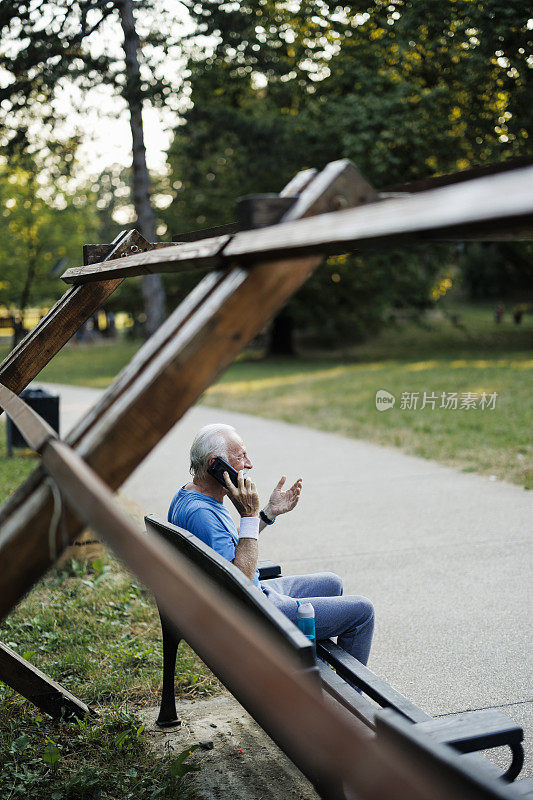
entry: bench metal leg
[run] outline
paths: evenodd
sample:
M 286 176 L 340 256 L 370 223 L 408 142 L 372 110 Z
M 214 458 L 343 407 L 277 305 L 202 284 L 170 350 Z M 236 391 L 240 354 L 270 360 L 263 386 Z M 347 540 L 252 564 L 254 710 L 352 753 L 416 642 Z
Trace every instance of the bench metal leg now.
M 513 743 L 509 744 L 512 754 L 512 761 L 506 772 L 502 775 L 502 779 L 507 782 L 512 782 L 519 774 L 522 768 L 524 760 L 524 753 L 522 743 Z
M 177 716 L 175 701 L 175 670 L 177 650 L 182 637 L 175 625 L 168 620 L 160 610 L 160 618 L 162 631 L 163 651 L 163 682 L 161 703 L 159 715 L 155 723 L 160 727 L 168 727 L 180 725 L 181 721 Z

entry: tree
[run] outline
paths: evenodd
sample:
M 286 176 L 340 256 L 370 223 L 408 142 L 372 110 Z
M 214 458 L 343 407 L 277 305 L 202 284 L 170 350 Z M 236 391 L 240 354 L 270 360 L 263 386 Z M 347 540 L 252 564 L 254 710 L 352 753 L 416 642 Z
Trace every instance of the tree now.
M 372 0 L 363 11 L 323 0 L 294 3 L 252 0 L 236 4 L 197 0 L 191 12 L 208 44 L 192 53 L 188 62 L 190 107 L 176 131 L 169 158 L 176 199 L 165 218 L 173 228 L 212 225 L 234 219 L 234 200 L 244 194 L 278 190 L 297 170 L 347 156 L 377 188 L 382 188 L 434 173 L 463 169 L 472 164 L 508 158 L 525 152 L 532 105 L 527 63 L 532 51 L 526 11 L 515 3 L 444 3 Z M 431 288 L 449 252 L 442 247 L 349 261 L 316 273 L 282 314 L 283 329 L 308 327 L 329 339 L 360 336 L 376 327 L 387 305 L 420 307 L 432 302 Z M 287 335 L 276 338 L 277 347 L 284 339 L 288 353 L 293 348 Z M 324 307 L 333 309 L 330 319 L 324 320 Z
M 22 319 L 23 312 L 30 304 L 51 305 L 64 286 L 59 280 L 60 270 L 54 270 L 55 266 L 78 260 L 82 245 L 98 232 L 98 220 L 94 204 L 95 196 L 90 191 L 73 189 L 67 176 L 45 170 L 27 153 L 11 158 L 9 165 L 4 158 L 0 164 L 0 205 L 3 210 L 0 216 L 0 260 L 2 264 L 2 277 L 0 283 L 0 303 L 17 311 Z
M 140 42 L 135 25 L 132 0 L 117 0 L 117 5 L 120 15 L 121 24 L 124 35 L 124 47 L 126 67 L 126 80 L 123 94 L 128 103 L 133 147 L 133 159 L 132 166 L 134 202 L 140 232 L 149 241 L 156 241 L 156 220 L 155 213 L 150 201 L 151 187 L 146 161 L 146 156 L 142 118 L 142 107 L 143 99 L 139 61 Z M 165 296 L 161 277 L 157 274 L 142 276 L 142 289 L 146 319 L 146 332 L 149 337 L 165 319 Z
M 34 152 L 35 125 L 28 124 L 28 111 L 35 116 L 37 107 L 41 110 L 38 135 L 56 127 L 57 94 L 69 81 L 84 91 L 102 82 L 111 85 L 125 100 L 129 108 L 133 145 L 133 197 L 140 230 L 150 241 L 155 239 L 155 222 L 150 203 L 150 186 L 145 157 L 142 123 L 142 105 L 145 100 L 161 104 L 173 89 L 167 80 L 159 75 L 161 58 L 167 50 L 169 27 L 164 25 L 165 35 L 161 34 L 153 19 L 143 34 L 144 50 L 147 55 L 143 60 L 144 76 L 139 65 L 140 44 L 134 21 L 132 0 L 74 0 L 67 4 L 54 0 L 45 0 L 30 4 L 21 0 L 0 5 L 0 27 L 4 43 L 0 58 L 0 66 L 8 76 L 0 93 L 0 134 L 7 149 Z M 159 276 L 149 276 L 145 284 L 147 329 L 150 334 L 161 322 L 164 316 L 164 296 Z M 106 26 L 116 25 L 119 20 L 124 38 L 124 54 L 102 46 Z M 154 11 L 156 3 L 142 0 L 135 5 L 144 12 L 144 22 L 150 23 L 147 11 Z

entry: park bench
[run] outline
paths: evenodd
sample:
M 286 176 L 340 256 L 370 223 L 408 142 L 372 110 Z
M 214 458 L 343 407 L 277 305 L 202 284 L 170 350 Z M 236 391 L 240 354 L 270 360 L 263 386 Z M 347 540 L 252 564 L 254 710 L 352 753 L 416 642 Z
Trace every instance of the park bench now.
M 485 792 L 482 796 L 508 798 L 533 797 L 533 781 L 527 779 L 513 783 L 523 764 L 523 730 L 500 711 L 478 711 L 434 719 L 332 641 L 318 641 L 316 659 L 311 642 L 237 568 L 192 534 L 153 515 L 145 516 L 147 530 L 163 537 L 195 566 L 200 568 L 222 589 L 253 613 L 258 625 L 274 631 L 281 642 L 298 656 L 303 671 L 313 675 L 325 692 L 361 721 L 378 736 L 401 741 L 401 747 L 422 756 L 425 762 L 453 772 L 459 782 L 474 783 Z M 176 627 L 160 612 L 163 638 L 163 685 L 160 711 L 157 724 L 162 727 L 178 725 L 180 721 L 176 712 L 174 685 L 176 654 L 182 636 Z M 503 775 L 498 767 L 482 755 L 479 751 L 508 745 L 512 754 L 511 764 Z M 260 580 L 281 576 L 281 568 L 271 562 L 259 562 Z

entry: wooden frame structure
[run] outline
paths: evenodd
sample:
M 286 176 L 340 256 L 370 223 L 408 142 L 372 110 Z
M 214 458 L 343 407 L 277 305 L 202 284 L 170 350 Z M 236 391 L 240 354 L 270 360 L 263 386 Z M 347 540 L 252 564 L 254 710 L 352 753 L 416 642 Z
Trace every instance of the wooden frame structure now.
M 126 277 L 154 272 L 209 269 L 206 276 L 143 347 L 63 444 L 49 432 L 36 440 L 46 470 L 39 466 L 0 509 L 0 618 L 6 615 L 88 523 L 97 530 L 154 593 L 172 620 L 187 634 L 198 653 L 207 653 L 222 677 L 234 686 L 295 761 L 323 790 L 323 797 L 340 797 L 339 776 L 347 792 L 366 798 L 452 798 L 454 782 L 430 769 L 415 769 L 392 737 L 385 755 L 347 718 L 324 702 L 311 682 L 299 678 L 295 664 L 271 642 L 265 642 L 242 611 L 225 604 L 201 574 L 191 574 L 173 551 L 137 532 L 116 508 L 111 494 L 319 265 L 326 254 L 417 241 L 480 238 L 488 239 L 533 238 L 533 167 L 513 169 L 412 194 L 377 193 L 348 161 L 330 163 L 321 173 L 310 169 L 296 176 L 280 194 L 283 215 L 270 210 L 265 217 L 272 224 L 261 230 L 191 234 L 195 239 L 167 245 L 149 243 L 135 231 L 123 232 L 112 244 L 86 247 L 84 267 L 67 270 L 63 278 L 74 285 L 0 366 L 0 383 L 6 388 L 2 396 L 7 405 L 25 387 Z M 25 673 L 25 688 L 36 679 L 34 668 L 2 650 L 0 678 L 10 684 L 10 672 Z M 50 531 L 54 500 L 46 471 L 52 476 L 66 500 L 62 531 Z M 230 640 L 246 655 L 247 667 L 262 681 L 251 684 L 235 666 L 225 646 L 217 646 Z M 465 797 L 483 797 L 478 787 L 471 787 Z M 79 700 L 71 713 L 87 713 Z M 15 688 L 29 696 L 21 681 Z M 55 685 L 53 689 L 65 698 L 65 690 Z

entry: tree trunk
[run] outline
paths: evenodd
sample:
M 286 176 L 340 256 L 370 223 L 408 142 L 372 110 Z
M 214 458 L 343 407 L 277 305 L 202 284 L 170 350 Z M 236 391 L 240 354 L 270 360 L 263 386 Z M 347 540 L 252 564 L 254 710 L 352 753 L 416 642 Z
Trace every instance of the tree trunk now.
M 295 356 L 294 337 L 294 321 L 291 315 L 286 309 L 282 309 L 280 313 L 274 318 L 270 331 L 268 349 L 268 355 Z
M 140 74 L 138 53 L 140 48 L 140 42 L 136 31 L 132 0 L 117 0 L 124 37 L 124 47 L 126 66 L 126 82 L 124 96 L 128 104 L 130 115 L 130 124 L 133 146 L 133 157 L 132 166 L 134 203 L 139 232 L 149 241 L 156 241 L 156 218 L 150 201 L 151 187 L 146 161 L 142 116 L 142 95 L 140 87 Z M 142 277 L 142 293 L 146 318 L 145 330 L 148 337 L 163 323 L 165 316 L 165 293 L 160 275 L 147 275 Z

